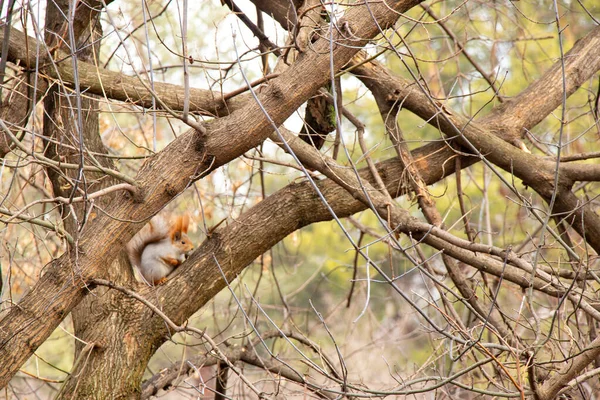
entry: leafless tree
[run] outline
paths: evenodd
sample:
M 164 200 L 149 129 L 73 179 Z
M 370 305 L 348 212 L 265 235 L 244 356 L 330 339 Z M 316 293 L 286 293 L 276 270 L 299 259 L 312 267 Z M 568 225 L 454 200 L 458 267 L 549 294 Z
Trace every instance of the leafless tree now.
M 0 2 L 2 13 L 0 67 L 1 221 L 3 225 L 0 322 L 0 383 L 4 397 L 111 398 L 147 398 L 154 395 L 226 398 L 448 398 L 598 398 L 600 365 L 599 296 L 600 218 L 597 213 L 600 119 L 600 6 L 594 1 L 442 1 L 393 0 L 348 2 L 307 0 L 193 2 L 165 0 L 135 2 L 102 0 L 36 2 L 8 0 Z M 191 215 L 198 248 L 164 283 L 151 287 L 137 279 L 123 248 L 151 217 L 164 210 Z M 334 267 L 315 258 L 330 257 L 332 250 L 353 261 Z M 305 239 L 321 244 L 322 254 L 313 254 Z

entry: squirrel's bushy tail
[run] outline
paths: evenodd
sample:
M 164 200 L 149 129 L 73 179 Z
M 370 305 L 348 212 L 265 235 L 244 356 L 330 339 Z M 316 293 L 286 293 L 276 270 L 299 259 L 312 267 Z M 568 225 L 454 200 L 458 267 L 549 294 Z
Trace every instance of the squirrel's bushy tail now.
M 132 265 L 138 267 L 141 265 L 141 259 L 143 250 L 148 244 L 155 243 L 169 236 L 169 234 L 171 227 L 167 219 L 162 216 L 156 216 L 151 219 L 151 221 L 142 228 L 130 241 L 126 246 L 126 249 L 129 260 Z

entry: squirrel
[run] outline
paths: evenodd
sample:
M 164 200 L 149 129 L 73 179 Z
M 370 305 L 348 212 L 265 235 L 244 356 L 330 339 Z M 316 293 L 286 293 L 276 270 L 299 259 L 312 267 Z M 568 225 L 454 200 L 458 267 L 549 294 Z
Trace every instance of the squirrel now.
M 151 285 L 157 285 L 166 282 L 168 275 L 176 268 L 183 263 L 194 248 L 193 243 L 187 235 L 189 217 L 185 215 L 177 217 L 172 221 L 168 221 L 164 218 L 159 216 L 154 218 L 136 234 L 126 246 L 126 250 L 130 261 L 134 269 L 137 268 L 146 282 Z

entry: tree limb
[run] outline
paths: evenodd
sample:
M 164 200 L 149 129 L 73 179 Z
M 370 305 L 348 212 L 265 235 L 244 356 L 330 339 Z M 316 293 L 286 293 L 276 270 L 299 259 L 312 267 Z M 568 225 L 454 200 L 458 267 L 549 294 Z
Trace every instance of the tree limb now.
M 314 43 L 314 51 L 305 53 L 288 70 L 272 81 L 259 96 L 261 105 L 251 102 L 228 117 L 206 123 L 207 135 L 200 135 L 194 131 L 186 132 L 159 153 L 148 159 L 139 172 L 136 180 L 143 197 L 138 199 L 127 195 L 119 196 L 81 232 L 78 246 L 49 265 L 45 273 L 19 304 L 9 309 L 0 321 L 0 357 L 4 362 L 4 367 L 0 373 L 0 387 L 4 387 L 20 367 L 82 298 L 87 293 L 86 282 L 91 278 L 105 276 L 104 266 L 109 265 L 142 224 L 192 183 L 216 168 L 232 160 L 263 141 L 275 127 L 279 125 L 328 80 L 330 67 L 330 49 L 333 53 L 334 69 L 338 70 L 350 60 L 369 39 L 379 33 L 378 26 L 388 27 L 395 22 L 399 14 L 418 4 L 419 0 L 403 0 L 371 4 L 368 11 L 363 4 L 349 9 L 343 22 L 353 33 L 352 37 L 341 31 L 336 31 L 334 39 L 336 45 L 332 50 L 328 39 L 321 39 Z M 373 23 L 371 14 L 377 19 L 378 25 Z

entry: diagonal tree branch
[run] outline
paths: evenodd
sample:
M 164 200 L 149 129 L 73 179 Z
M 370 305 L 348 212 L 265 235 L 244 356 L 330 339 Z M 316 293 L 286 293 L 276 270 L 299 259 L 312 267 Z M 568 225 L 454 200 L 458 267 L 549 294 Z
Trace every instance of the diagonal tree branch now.
M 336 31 L 334 38 L 336 45 L 332 50 L 328 40 L 321 39 L 314 43 L 314 51 L 305 53 L 283 74 L 271 82 L 259 96 L 261 105 L 251 102 L 230 116 L 206 124 L 206 136 L 194 131 L 188 131 L 155 156 L 148 159 L 137 176 L 139 196 L 117 196 L 111 205 L 85 226 L 76 247 L 49 265 L 45 273 L 19 304 L 9 309 L 0 320 L 0 357 L 5 365 L 0 374 L 0 387 L 5 386 L 12 376 L 88 291 L 86 281 L 91 278 L 105 276 L 104 268 L 111 263 L 126 243 L 148 218 L 157 212 L 191 183 L 257 145 L 267 137 L 275 125 L 279 125 L 328 80 L 330 65 L 330 49 L 334 58 L 334 69 L 338 70 L 350 60 L 379 30 L 372 20 L 372 14 L 380 26 L 387 27 L 394 23 L 399 16 L 398 12 L 404 12 L 420 2 L 415 0 L 401 0 L 369 5 L 369 10 L 363 5 L 352 7 L 341 22 L 349 31 Z
M 393 76 L 379 63 L 372 62 L 365 64 L 357 64 L 353 71 L 371 91 L 379 103 L 387 102 L 389 107 L 397 102 L 443 132 L 447 137 L 454 138 L 468 151 L 478 154 L 476 158 L 468 158 L 461 161 L 462 165 L 470 165 L 479 160 L 485 159 L 521 179 L 525 185 L 531 187 L 548 202 L 554 192 L 558 193 L 552 212 L 561 215 L 569 215 L 569 221 L 578 233 L 584 237 L 596 251 L 600 253 L 600 219 L 591 208 L 571 193 L 570 189 L 574 182 L 573 175 L 569 173 L 570 166 L 559 174 L 558 187 L 554 187 L 556 161 L 524 152 L 507 142 L 516 140 L 515 129 L 520 133 L 527 129 L 531 129 L 562 102 L 562 84 L 561 63 L 557 62 L 539 79 L 515 98 L 505 102 L 480 121 L 475 122 L 459 115 L 451 113 L 436 103 L 413 83 L 399 77 Z M 571 94 L 589 78 L 600 69 L 600 26 L 579 41 L 565 56 L 565 83 L 567 95 Z M 439 144 L 440 152 L 445 152 L 448 159 L 455 156 L 451 150 Z

